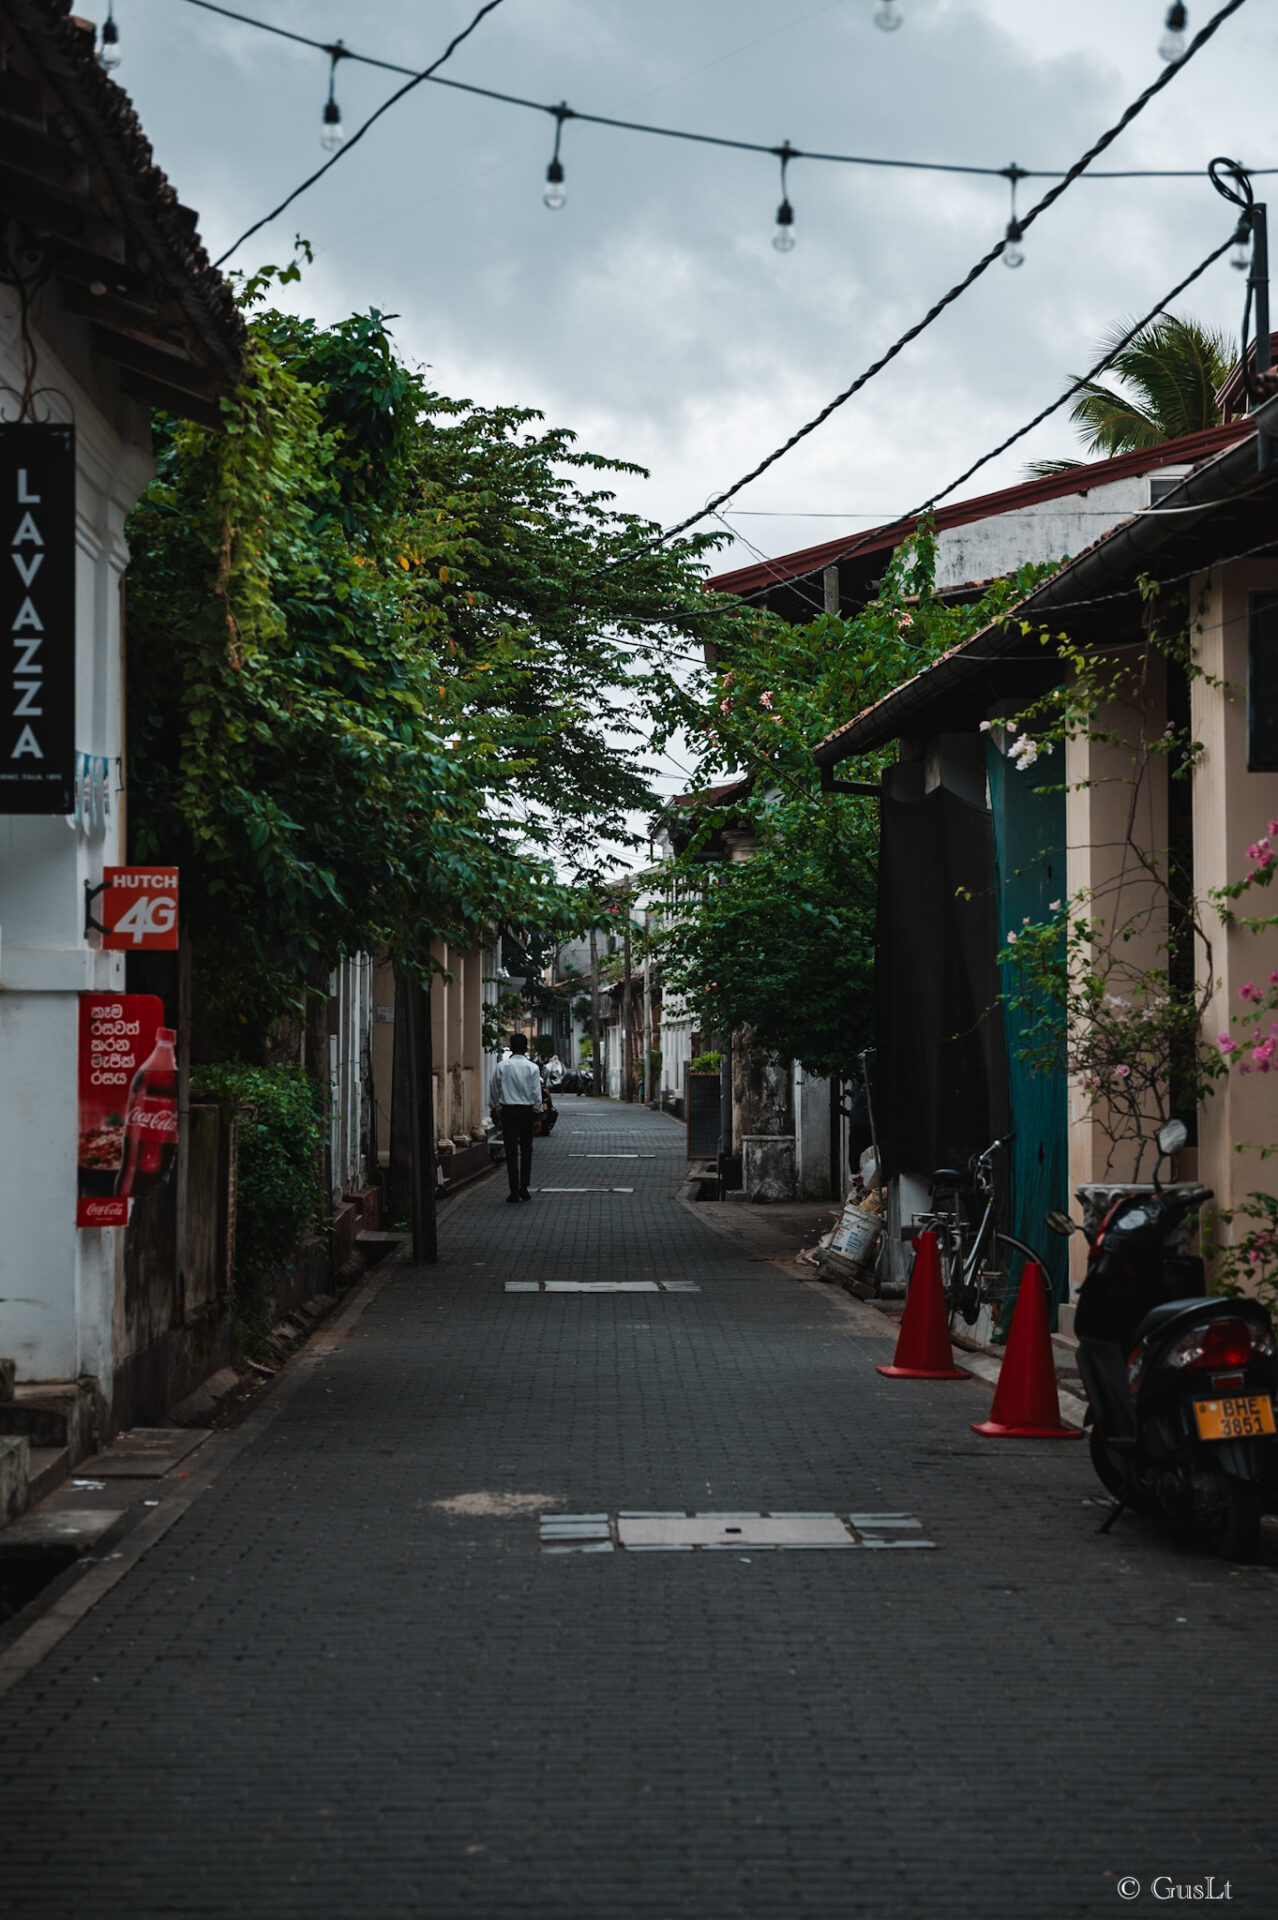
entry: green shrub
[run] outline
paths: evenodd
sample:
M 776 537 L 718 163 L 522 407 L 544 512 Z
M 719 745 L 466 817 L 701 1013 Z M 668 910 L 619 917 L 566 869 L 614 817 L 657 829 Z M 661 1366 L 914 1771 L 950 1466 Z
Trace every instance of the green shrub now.
M 719 1073 L 723 1060 L 723 1052 L 711 1051 L 702 1054 L 691 1060 L 689 1068 L 690 1073 L 696 1074 L 703 1073 Z
M 299 1066 L 256 1067 L 224 1064 L 192 1069 L 192 1084 L 239 1108 L 235 1267 L 237 1280 L 253 1286 L 293 1257 L 318 1215 L 321 1198 L 319 1169 L 323 1127 L 318 1091 Z

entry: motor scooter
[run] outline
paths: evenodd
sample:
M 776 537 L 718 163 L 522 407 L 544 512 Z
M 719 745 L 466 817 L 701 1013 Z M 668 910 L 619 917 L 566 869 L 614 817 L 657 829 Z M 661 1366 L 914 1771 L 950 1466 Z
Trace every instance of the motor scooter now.
M 1186 1143 L 1186 1127 L 1173 1119 L 1159 1130 L 1153 1194 L 1123 1194 L 1109 1207 L 1092 1241 L 1074 1320 L 1080 1370 L 1089 1405 L 1087 1420 L 1092 1463 L 1102 1483 L 1119 1503 L 1101 1530 L 1107 1532 L 1125 1508 L 1196 1526 L 1217 1553 L 1236 1560 L 1254 1560 L 1259 1546 L 1261 1515 L 1278 1509 L 1278 1428 L 1275 1421 L 1278 1360 L 1270 1317 L 1262 1303 L 1245 1297 L 1208 1297 L 1202 1258 L 1176 1250 L 1188 1217 L 1213 1195 L 1197 1183 L 1161 1189 L 1157 1176 L 1164 1159 Z M 1067 1214 L 1049 1214 L 1047 1223 L 1059 1232 L 1079 1231 Z

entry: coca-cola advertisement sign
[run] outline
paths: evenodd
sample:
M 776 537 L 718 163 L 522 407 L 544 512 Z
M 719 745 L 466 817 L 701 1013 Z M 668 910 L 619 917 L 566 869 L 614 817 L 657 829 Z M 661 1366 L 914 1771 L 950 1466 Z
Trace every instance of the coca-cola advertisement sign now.
M 176 1034 L 164 1024 L 164 1004 L 154 995 L 87 993 L 80 995 L 77 1226 L 92 1227 L 126 1225 L 134 1198 L 165 1181 L 173 1163 L 178 1139 Z

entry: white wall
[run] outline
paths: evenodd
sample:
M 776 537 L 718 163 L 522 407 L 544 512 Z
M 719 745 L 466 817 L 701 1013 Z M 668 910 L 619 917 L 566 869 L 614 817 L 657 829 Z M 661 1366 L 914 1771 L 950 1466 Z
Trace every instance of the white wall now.
M 1116 524 L 1151 505 L 1151 475 L 1141 475 L 1093 487 L 1088 491 L 1022 508 L 941 532 L 937 537 L 937 588 L 945 588 L 1008 574 L 1024 564 L 1074 558 Z M 1189 468 L 1169 466 L 1159 469 L 1156 478 L 1163 480 L 1185 473 Z
M 103 864 L 120 864 L 124 856 L 119 765 L 122 747 L 119 587 L 127 558 L 123 521 L 151 475 L 149 451 L 123 437 L 49 345 L 38 337 L 41 385 L 64 394 L 75 416 L 77 453 L 76 664 L 76 749 L 110 760 L 112 810 L 103 824 L 77 827 L 62 818 L 0 816 L 0 1298 L 0 1353 L 14 1358 L 23 1379 L 71 1378 L 82 1372 L 97 1374 L 105 1396 L 110 1397 L 118 1230 L 76 1228 L 78 993 L 124 989 L 123 957 L 90 951 L 83 936 L 84 881 L 100 882 Z M 0 288 L 0 384 L 20 386 L 13 298 Z

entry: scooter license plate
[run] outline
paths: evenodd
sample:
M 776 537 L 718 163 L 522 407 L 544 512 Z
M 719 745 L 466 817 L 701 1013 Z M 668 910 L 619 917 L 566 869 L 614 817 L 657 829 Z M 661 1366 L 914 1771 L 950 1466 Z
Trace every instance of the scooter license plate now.
M 1274 1404 L 1267 1396 L 1260 1395 L 1193 1402 L 1199 1437 L 1204 1440 L 1223 1440 L 1271 1435 L 1276 1432 Z

